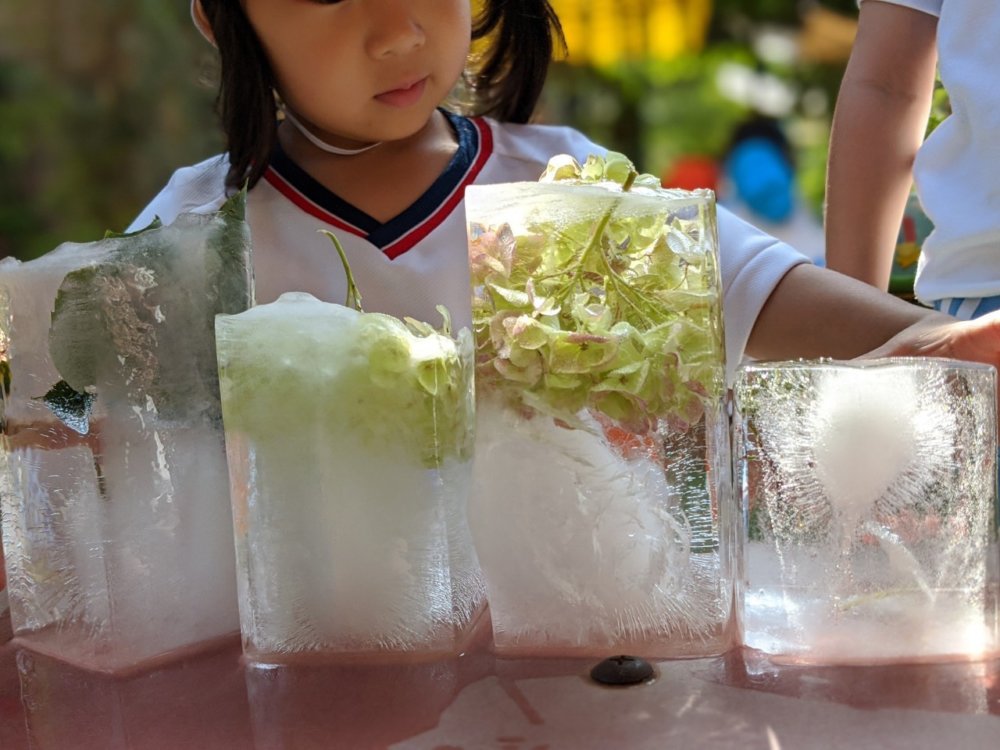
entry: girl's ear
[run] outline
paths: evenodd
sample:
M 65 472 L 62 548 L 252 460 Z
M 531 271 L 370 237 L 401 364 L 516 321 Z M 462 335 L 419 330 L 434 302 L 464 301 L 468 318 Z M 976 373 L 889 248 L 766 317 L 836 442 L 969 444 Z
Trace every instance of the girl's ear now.
M 192 0 L 191 5 L 191 15 L 195 25 L 205 39 L 215 46 L 215 40 L 211 25 L 206 15 L 202 5 L 201 0 Z

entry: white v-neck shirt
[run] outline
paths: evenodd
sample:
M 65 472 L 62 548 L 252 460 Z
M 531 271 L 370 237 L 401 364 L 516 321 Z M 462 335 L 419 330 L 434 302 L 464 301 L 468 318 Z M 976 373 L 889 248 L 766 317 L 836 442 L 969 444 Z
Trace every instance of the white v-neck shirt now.
M 921 206 L 935 227 L 922 245 L 915 283 L 916 297 L 928 304 L 940 299 L 1000 296 L 1000 77 L 997 72 L 1000 62 L 1000 3 L 995 0 L 880 0 L 937 16 L 938 73 L 950 99 L 951 111 L 919 148 L 912 170 Z
M 251 232 L 257 304 L 269 303 L 286 291 L 305 291 L 324 301 L 343 303 L 347 297 L 344 270 L 329 239 L 317 231 L 324 228 L 339 236 L 367 310 L 440 323 L 436 305 L 447 306 L 456 327 L 470 325 L 471 316 L 466 225 L 462 202 L 466 186 L 537 180 L 552 155 L 567 153 L 580 160 L 607 151 L 570 127 L 506 124 L 487 119 L 448 115 L 459 138 L 459 148 L 445 172 L 416 204 L 383 225 L 331 194 L 277 150 L 264 178 L 249 192 L 247 214 Z M 727 362 L 730 376 L 740 359 L 760 309 L 778 282 L 793 266 L 809 261 L 791 247 L 758 230 L 719 207 L 718 220 Z M 223 155 L 177 171 L 162 191 L 133 222 L 130 232 L 148 225 L 156 215 L 168 224 L 181 212 L 205 213 L 217 210 L 226 200 L 225 178 L 229 164 Z

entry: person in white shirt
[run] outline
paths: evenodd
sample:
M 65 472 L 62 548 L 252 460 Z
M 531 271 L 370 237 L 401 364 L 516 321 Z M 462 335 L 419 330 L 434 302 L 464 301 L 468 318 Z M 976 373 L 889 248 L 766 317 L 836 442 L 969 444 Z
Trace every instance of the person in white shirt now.
M 1000 4 L 978 0 L 861 0 L 858 33 L 838 98 L 830 143 L 827 204 L 827 257 L 829 267 L 882 288 L 887 286 L 895 242 L 911 186 L 915 182 L 921 207 L 934 225 L 921 249 L 914 289 L 919 302 L 966 320 L 1000 309 L 1000 89 L 996 72 L 1000 59 Z M 951 113 L 925 138 L 937 70 L 950 99 Z
M 347 287 L 340 262 L 320 227 L 338 233 L 369 310 L 436 322 L 435 304 L 448 306 L 457 325 L 468 324 L 471 307 L 462 199 L 465 186 L 538 178 L 550 157 L 566 152 L 580 159 L 605 150 L 569 128 L 529 124 L 559 33 L 558 20 L 547 0 L 488 0 L 474 20 L 467 0 L 427 0 L 331 3 L 296 0 L 193 0 L 192 12 L 199 29 L 218 47 L 222 65 L 219 101 L 228 153 L 178 172 L 133 224 L 139 229 L 156 216 L 166 223 L 182 211 L 214 211 L 228 194 L 246 184 L 258 302 L 270 302 L 286 291 L 306 291 L 325 301 L 343 302 Z M 944 354 L 1000 363 L 1000 318 L 975 326 L 910 305 L 841 275 L 814 266 L 792 248 L 720 209 L 718 218 L 728 360 L 826 356 L 847 358 L 873 352 Z M 457 114 L 447 104 L 460 79 L 471 94 L 471 116 Z M 485 45 L 469 58 L 473 38 Z

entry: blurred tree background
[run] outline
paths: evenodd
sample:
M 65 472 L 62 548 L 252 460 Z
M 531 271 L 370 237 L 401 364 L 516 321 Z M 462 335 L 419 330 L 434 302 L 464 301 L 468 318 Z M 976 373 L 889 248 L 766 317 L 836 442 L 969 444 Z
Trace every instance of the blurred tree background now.
M 0 254 L 32 258 L 63 241 L 90 241 L 109 229 L 122 230 L 161 187 L 174 169 L 217 153 L 222 145 L 214 114 L 215 54 L 191 26 L 187 0 L 2 0 L 0 17 Z M 599 142 L 630 155 L 643 170 L 662 175 L 684 156 L 721 157 L 733 127 L 751 112 L 773 115 L 784 122 L 799 158 L 800 182 L 817 212 L 821 203 L 829 118 L 854 32 L 855 0 L 553 0 L 567 32 L 569 55 L 554 66 L 539 118 L 574 125 Z
M 102 236 L 106 229 L 122 230 L 160 188 L 174 168 L 205 157 L 222 148 L 213 113 L 214 91 L 205 79 L 212 76 L 214 53 L 193 28 L 185 0 L 4 0 L 0 10 L 0 254 L 31 258 L 56 246 L 60 241 L 88 241 Z

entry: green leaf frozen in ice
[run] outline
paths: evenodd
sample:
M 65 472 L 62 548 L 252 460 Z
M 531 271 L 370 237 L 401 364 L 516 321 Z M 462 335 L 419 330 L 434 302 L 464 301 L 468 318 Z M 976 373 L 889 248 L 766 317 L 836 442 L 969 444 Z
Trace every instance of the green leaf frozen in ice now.
M 253 286 L 248 227 L 244 221 L 246 193 L 240 190 L 212 215 L 181 214 L 172 224 L 164 226 L 158 220 L 145 229 L 127 234 L 110 234 L 93 246 L 95 261 L 67 274 L 56 295 L 49 333 L 49 348 L 53 363 L 66 385 L 77 393 L 99 394 L 110 389 L 133 405 L 150 406 L 164 419 L 191 418 L 219 419 L 217 372 L 214 344 L 214 315 L 242 311 L 252 303 Z
M 89 422 L 95 396 L 88 393 L 81 393 L 75 390 L 65 381 L 60 381 L 41 398 L 56 417 L 78 434 L 85 435 L 89 432 Z

